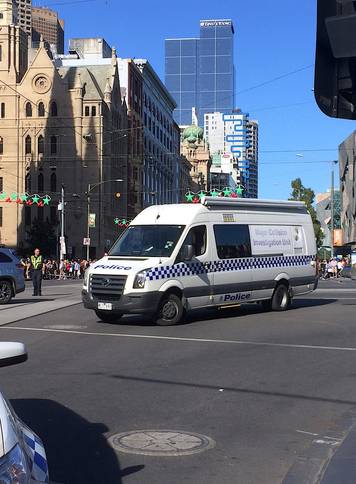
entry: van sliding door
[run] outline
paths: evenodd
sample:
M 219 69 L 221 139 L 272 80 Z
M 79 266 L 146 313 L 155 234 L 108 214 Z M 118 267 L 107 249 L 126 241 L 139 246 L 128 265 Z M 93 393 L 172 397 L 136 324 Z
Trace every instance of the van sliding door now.
M 249 301 L 252 297 L 252 271 L 250 270 L 251 260 L 251 247 L 249 230 L 248 225 L 242 224 L 230 224 L 227 223 L 214 225 L 214 233 L 216 245 L 215 250 L 216 250 L 213 285 L 214 295 L 214 305 L 220 305 L 237 304 Z

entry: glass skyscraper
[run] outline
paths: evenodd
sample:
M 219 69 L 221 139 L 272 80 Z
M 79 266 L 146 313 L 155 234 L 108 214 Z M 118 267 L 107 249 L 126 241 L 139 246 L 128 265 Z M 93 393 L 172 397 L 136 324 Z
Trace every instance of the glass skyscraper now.
M 234 107 L 234 77 L 233 50 L 234 28 L 231 20 L 200 20 L 200 38 L 165 39 L 165 80 L 166 86 L 176 101 L 178 106 L 174 114 L 176 122 L 180 125 L 187 125 L 191 124 L 193 106 L 197 109 L 199 125 L 203 126 L 204 114 L 212 112 L 230 113 Z

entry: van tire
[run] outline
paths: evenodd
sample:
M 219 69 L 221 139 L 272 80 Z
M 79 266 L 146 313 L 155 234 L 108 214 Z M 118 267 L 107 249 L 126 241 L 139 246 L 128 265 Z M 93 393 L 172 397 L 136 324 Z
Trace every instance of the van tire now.
M 0 305 L 7 304 L 11 301 L 13 294 L 13 288 L 11 282 L 7 280 L 1 280 L 0 283 Z
M 291 299 L 288 287 L 285 283 L 281 283 L 279 284 L 278 284 L 274 291 L 271 301 L 271 309 L 274 311 L 284 311 L 288 309 L 290 307 L 291 303 Z
M 160 326 L 170 326 L 175 325 L 181 322 L 183 318 L 184 314 L 184 308 L 181 300 L 176 294 L 170 293 L 163 297 L 160 303 L 157 315 L 156 316 L 156 324 Z
M 99 310 L 95 310 L 96 316 L 102 321 L 106 323 L 114 323 L 119 321 L 122 316 L 122 313 L 116 312 L 108 312 Z

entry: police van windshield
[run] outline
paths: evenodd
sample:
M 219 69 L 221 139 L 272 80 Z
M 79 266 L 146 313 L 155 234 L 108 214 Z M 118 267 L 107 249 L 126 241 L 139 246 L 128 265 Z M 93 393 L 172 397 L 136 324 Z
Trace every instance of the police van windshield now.
M 183 231 L 185 226 L 181 225 L 157 225 L 151 226 L 147 225 L 141 226 L 135 225 L 129 227 L 113 246 L 109 254 L 111 256 L 124 256 L 147 257 L 170 257 Z

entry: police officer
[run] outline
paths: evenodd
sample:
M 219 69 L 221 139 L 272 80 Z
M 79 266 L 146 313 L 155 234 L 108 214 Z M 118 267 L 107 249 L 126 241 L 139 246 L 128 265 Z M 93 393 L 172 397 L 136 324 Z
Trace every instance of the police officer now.
M 33 288 L 33 296 L 41 296 L 41 292 L 42 276 L 44 269 L 44 265 L 42 257 L 42 255 L 40 255 L 40 249 L 36 248 L 34 252 L 34 255 L 31 256 L 32 276 Z

